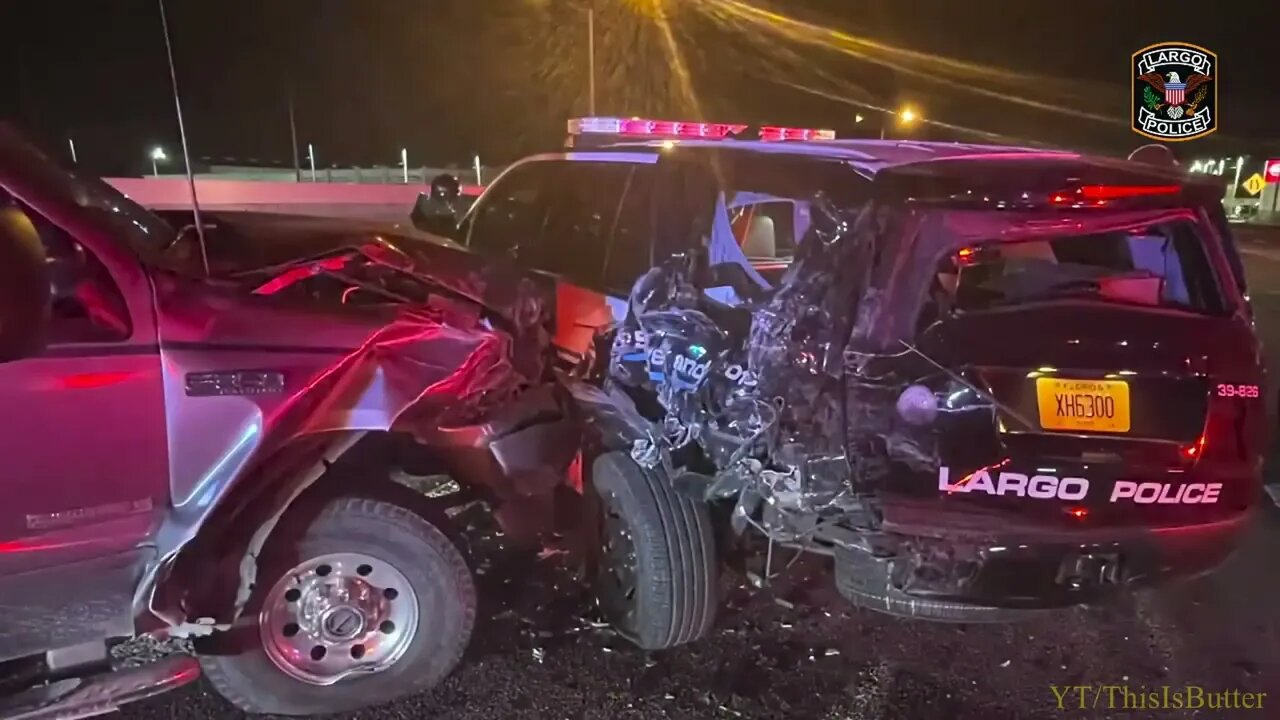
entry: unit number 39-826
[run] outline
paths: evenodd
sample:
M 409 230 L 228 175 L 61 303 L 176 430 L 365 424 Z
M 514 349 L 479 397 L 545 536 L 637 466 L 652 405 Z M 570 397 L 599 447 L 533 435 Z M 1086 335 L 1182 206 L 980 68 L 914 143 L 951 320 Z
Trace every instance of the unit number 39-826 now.
M 1255 398 L 1259 397 L 1259 386 L 1255 385 L 1217 384 L 1217 396 L 1223 397 Z

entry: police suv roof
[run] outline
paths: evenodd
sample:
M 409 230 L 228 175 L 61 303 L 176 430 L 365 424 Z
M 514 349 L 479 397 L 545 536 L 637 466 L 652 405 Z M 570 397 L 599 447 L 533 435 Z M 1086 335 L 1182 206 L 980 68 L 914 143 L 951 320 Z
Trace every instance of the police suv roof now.
M 727 151 L 810 156 L 844 161 L 868 175 L 873 175 L 883 170 L 918 164 L 930 164 L 929 172 L 973 171 L 980 162 L 985 166 L 1006 166 L 1031 162 L 1060 167 L 1070 165 L 1125 170 L 1144 175 L 1157 175 L 1180 182 L 1193 182 L 1205 179 L 1177 168 L 1165 168 L 1143 163 L 1065 151 L 1013 146 L 959 143 L 880 140 L 768 141 L 748 140 L 643 140 L 620 139 L 593 146 L 592 151 L 649 149 L 657 151 L 679 148 L 702 148 Z
M 1071 153 L 1006 146 L 953 143 L 882 140 L 846 140 L 790 141 L 671 139 L 636 140 L 619 138 L 596 145 L 593 150 L 646 148 L 657 150 L 672 148 L 703 148 L 771 154 L 804 155 L 843 160 L 870 172 L 899 165 L 947 158 L 1022 155 L 1076 157 Z
M 899 140 L 836 139 L 833 131 L 769 127 L 760 129 L 760 140 L 741 137 L 747 126 L 706 123 L 690 123 L 610 118 L 584 118 L 569 121 L 573 150 L 655 154 L 680 150 L 804 156 L 842 161 L 878 185 L 913 185 L 924 180 L 948 182 L 962 180 L 972 184 L 1043 182 L 1050 185 L 1067 180 L 1075 182 L 1176 184 L 1220 197 L 1224 187 L 1218 178 L 1188 173 L 1173 163 L 1167 151 L 1168 165 L 1087 155 L 1068 151 L 1003 145 Z

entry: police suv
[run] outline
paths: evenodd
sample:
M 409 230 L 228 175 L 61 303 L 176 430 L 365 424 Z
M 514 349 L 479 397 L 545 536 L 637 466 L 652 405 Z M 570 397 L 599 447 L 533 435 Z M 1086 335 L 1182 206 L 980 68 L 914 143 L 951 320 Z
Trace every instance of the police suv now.
M 457 227 L 455 239 L 479 253 L 517 263 L 555 288 L 555 342 L 566 355 L 585 352 L 601 329 L 617 323 L 606 377 L 635 402 L 575 394 L 606 435 L 584 446 L 583 471 L 604 502 L 605 548 L 625 548 L 605 561 L 631 590 L 603 603 L 624 633 L 646 647 L 668 647 L 705 634 L 714 612 L 717 523 L 729 523 L 739 536 L 831 556 L 836 586 L 850 601 L 889 613 L 942 620 L 995 620 L 1089 602 L 1215 568 L 1235 548 L 1258 504 L 1266 392 L 1241 262 L 1221 205 L 1222 188 L 1143 151 L 1127 161 L 1027 148 L 940 143 L 835 139 L 829 131 L 762 127 L 751 140 L 744 125 L 586 118 L 570 122 L 570 148 L 518 162 L 491 185 Z

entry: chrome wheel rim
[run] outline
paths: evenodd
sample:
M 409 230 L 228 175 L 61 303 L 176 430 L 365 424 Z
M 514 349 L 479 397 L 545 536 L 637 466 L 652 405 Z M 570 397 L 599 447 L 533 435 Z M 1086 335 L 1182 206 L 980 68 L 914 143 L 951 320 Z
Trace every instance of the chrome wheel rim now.
M 388 669 L 404 656 L 416 636 L 418 621 L 418 599 L 407 578 L 391 564 L 361 553 L 334 553 L 308 559 L 282 575 L 269 592 L 259 616 L 259 627 L 264 651 L 273 664 L 286 675 L 305 683 L 326 687 L 354 674 L 373 674 Z

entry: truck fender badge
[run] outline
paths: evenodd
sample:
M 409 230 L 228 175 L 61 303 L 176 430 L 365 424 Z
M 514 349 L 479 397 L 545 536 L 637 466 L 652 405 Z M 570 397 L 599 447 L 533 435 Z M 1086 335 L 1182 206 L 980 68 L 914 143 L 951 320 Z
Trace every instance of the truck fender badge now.
M 1223 483 L 1189 483 L 1177 485 L 1152 482 L 1139 483 L 1130 481 L 1116 481 L 1109 501 L 1113 503 L 1127 500 L 1137 504 L 1213 504 L 1218 502 Z
M 151 512 L 155 506 L 150 498 L 132 500 L 83 508 L 75 508 L 49 513 L 26 515 L 26 527 L 30 530 L 49 530 L 69 527 L 102 521 L 108 518 L 116 518 Z
M 949 493 L 969 493 L 978 492 L 990 495 L 1026 497 L 1041 499 L 1081 500 L 1088 494 L 1089 480 L 1082 478 L 1068 477 L 1060 478 L 1050 475 L 1029 475 L 1013 472 L 999 472 L 995 479 L 987 469 L 981 469 L 951 484 L 950 480 L 950 468 L 941 465 L 938 476 L 938 490 Z

